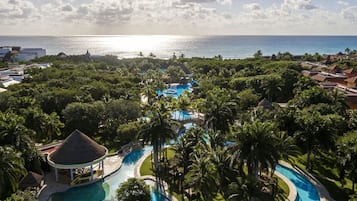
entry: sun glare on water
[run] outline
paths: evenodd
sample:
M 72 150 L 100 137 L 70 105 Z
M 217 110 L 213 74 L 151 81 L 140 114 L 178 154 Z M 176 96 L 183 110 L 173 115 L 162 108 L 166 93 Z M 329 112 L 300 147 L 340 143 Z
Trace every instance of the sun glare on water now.
M 137 52 L 155 52 L 155 50 L 161 49 L 165 49 L 165 47 L 170 47 L 170 44 L 174 43 L 177 39 L 179 36 L 157 35 L 148 35 L 150 36 L 144 35 L 129 35 L 127 36 L 109 36 L 101 37 L 96 40 L 98 40 L 97 42 L 101 43 L 114 51 Z

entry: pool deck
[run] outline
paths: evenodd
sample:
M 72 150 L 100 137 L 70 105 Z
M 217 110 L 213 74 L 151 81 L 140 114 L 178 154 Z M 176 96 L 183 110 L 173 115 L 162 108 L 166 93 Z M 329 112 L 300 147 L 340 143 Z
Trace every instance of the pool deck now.
M 284 161 L 279 161 L 279 165 L 280 164 L 286 167 L 290 168 L 294 170 L 305 177 L 308 181 L 312 183 L 317 190 L 320 197 L 320 201 L 335 201 L 330 195 L 329 193 L 323 185 L 311 174 L 307 172 L 301 170 L 297 168 L 292 166 L 291 164 Z M 289 188 L 291 191 L 290 185 Z M 296 188 L 295 189 L 296 191 Z
M 289 194 L 286 200 L 287 201 L 295 201 L 297 196 L 297 190 L 294 184 L 287 178 L 278 172 L 276 171 L 275 170 L 274 174 L 284 181 L 288 186 L 289 190 Z
M 54 171 L 53 170 L 50 172 L 45 174 L 44 178 L 45 182 L 45 184 L 40 191 L 38 196 L 38 200 L 41 201 L 48 201 L 52 200 L 50 199 L 52 194 L 58 192 L 63 192 L 73 187 L 79 186 L 81 185 L 71 186 L 67 183 L 71 181 L 67 181 L 66 180 L 67 184 L 59 182 L 56 182 L 55 179 Z M 115 154 L 117 155 L 108 156 L 104 161 L 104 174 L 103 176 L 104 178 L 111 175 L 121 167 L 123 158 L 125 157 L 125 154 L 119 155 Z M 93 181 L 82 185 L 86 185 L 97 181 L 102 179 L 98 178 Z

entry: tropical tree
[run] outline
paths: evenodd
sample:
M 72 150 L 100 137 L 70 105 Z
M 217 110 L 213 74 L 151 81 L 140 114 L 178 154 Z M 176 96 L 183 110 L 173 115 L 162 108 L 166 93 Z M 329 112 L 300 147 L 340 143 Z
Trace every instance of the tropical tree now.
M 342 186 L 343 188 L 344 180 L 344 179 L 346 172 L 349 172 L 349 175 L 352 181 L 352 190 L 354 193 L 355 185 L 356 181 L 357 183 L 357 132 L 353 130 L 353 132 L 346 133 L 345 135 L 339 138 L 336 144 L 337 144 L 337 159 L 340 172 L 340 178 Z
M 168 115 L 162 114 L 162 112 L 158 110 L 153 110 L 155 111 L 151 111 L 152 116 L 148 122 L 144 123 L 140 131 L 139 132 L 139 138 L 142 138 L 146 143 L 151 142 L 149 143 L 153 146 L 154 164 L 154 171 L 157 175 L 159 172 L 159 155 L 161 152 L 161 148 L 163 144 L 168 140 L 166 139 L 171 139 L 175 137 L 176 133 L 175 134 L 174 127 L 175 123 L 170 119 Z
M 351 51 L 350 48 L 346 48 L 345 51 L 346 54 L 349 55 L 350 55 Z
M 169 77 L 170 82 L 178 82 L 182 79 L 181 78 L 185 77 L 186 74 L 185 73 L 181 68 L 180 66 L 169 66 L 166 72 Z
M 332 107 L 336 113 L 343 115 L 346 115 L 347 109 L 350 107 L 347 104 L 346 100 L 346 96 L 342 93 L 336 89 L 331 92 L 330 93 L 332 103 Z
M 129 178 L 127 181 L 122 183 L 119 187 L 116 192 L 116 197 L 118 201 L 150 201 L 151 199 L 149 186 L 142 180 L 135 178 Z
M 253 57 L 254 55 L 254 58 L 262 58 L 263 54 L 261 50 L 259 50 L 255 53 L 254 53 Z
M 46 137 L 47 138 L 49 142 L 51 142 L 54 135 L 56 136 L 60 136 L 61 134 L 61 130 L 64 126 L 64 124 L 60 121 L 60 117 L 54 112 L 52 112 L 52 113 L 48 115 L 47 113 L 45 116 L 45 120 L 41 126 L 43 130 L 43 132 L 47 134 Z
M 152 102 L 152 99 L 155 97 L 157 92 L 155 91 L 159 90 L 163 91 L 163 90 L 165 87 L 165 85 L 163 81 L 162 80 L 162 75 L 161 71 L 157 71 L 150 69 L 145 73 L 143 83 L 144 84 L 142 89 L 143 91 L 143 95 L 145 95 L 147 97 L 149 106 Z
M 336 123 L 342 120 L 340 116 L 332 115 L 322 115 L 316 111 L 310 111 L 307 109 L 301 110 L 303 111 L 299 111 L 294 115 L 297 115 L 295 119 L 296 123 L 299 127 L 295 134 L 295 138 L 298 142 L 302 143 L 304 147 L 307 154 L 307 159 L 306 166 L 308 170 L 312 170 L 311 153 L 316 154 L 317 148 L 329 148 L 334 146 L 336 133 L 336 126 L 335 128 Z
M 11 146 L 0 146 L 0 199 L 2 200 L 13 193 L 17 191 L 19 179 L 27 173 L 25 168 L 24 167 L 24 162 L 22 158 L 20 153 L 15 151 Z
M 204 150 L 207 148 L 201 147 L 195 147 L 197 148 L 192 157 L 193 157 L 193 163 L 191 164 L 189 173 L 187 176 L 187 181 L 189 186 L 193 188 L 195 193 L 196 193 L 205 200 L 212 200 L 216 191 L 217 184 L 215 178 L 216 180 L 216 175 L 215 173 L 214 166 L 211 161 L 208 153 L 211 153 Z
M 235 135 L 235 143 L 231 146 L 232 154 L 234 160 L 245 161 L 247 165 L 248 169 L 248 177 L 254 180 L 253 184 L 257 182 L 258 176 L 259 171 L 270 168 L 274 170 L 276 165 L 280 159 L 287 159 L 288 156 L 296 154 L 296 147 L 292 138 L 286 135 L 281 133 L 275 124 L 270 122 L 262 122 L 257 120 L 250 123 L 246 123 L 241 127 L 239 127 Z
M 237 97 L 236 97 L 228 91 L 224 89 L 215 89 L 209 92 L 206 100 L 205 115 L 205 123 L 207 127 L 212 129 L 216 131 L 220 130 L 224 134 L 228 132 L 235 119 L 236 115 L 237 107 Z

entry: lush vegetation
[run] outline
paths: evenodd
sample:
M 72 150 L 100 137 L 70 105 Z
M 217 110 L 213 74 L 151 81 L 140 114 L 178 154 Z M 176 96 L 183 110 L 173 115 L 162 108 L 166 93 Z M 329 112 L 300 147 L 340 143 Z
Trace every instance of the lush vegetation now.
M 118 201 L 136 201 L 140 200 L 141 201 L 150 201 L 151 199 L 149 186 L 142 180 L 140 180 L 135 178 L 131 178 L 124 182 L 122 183 L 117 190 L 116 195 Z
M 287 160 L 317 176 L 326 186 L 336 200 L 346 200 L 355 196 L 354 187 L 357 180 L 356 164 L 356 143 L 357 113 L 348 109 L 344 96 L 336 91 L 323 91 L 314 81 L 300 74 L 303 69 L 290 53 L 279 53 L 272 59 L 265 58 L 258 50 L 254 58 L 241 60 L 223 60 L 221 56 L 213 58 L 196 58 L 188 59 L 181 56 L 166 60 L 147 58 L 124 59 L 120 60 L 110 56 L 91 58 L 83 56 L 72 56 L 65 58 L 49 56 L 38 59 L 37 62 L 51 62 L 53 67 L 46 69 L 32 69 L 27 71 L 30 75 L 22 84 L 10 86 L 0 97 L 0 200 L 21 195 L 22 191 L 17 191 L 19 180 L 30 170 L 40 173 L 42 157 L 36 150 L 34 143 L 47 143 L 67 137 L 74 129 L 78 129 L 114 151 L 129 142 L 140 140 L 153 146 L 153 163 L 146 172 L 152 171 L 157 178 L 157 183 L 162 184 L 164 180 L 170 184 L 170 189 L 183 199 L 200 200 L 265 200 L 284 199 L 284 194 L 279 187 L 279 180 L 273 176 L 275 166 L 279 160 Z M 196 123 L 196 127 L 187 131 L 172 147 L 172 152 L 164 148 L 164 143 L 176 138 L 177 130 L 183 130 L 181 123 L 171 120 L 170 113 L 174 110 L 181 110 L 202 112 L 206 118 Z M 156 90 L 165 88 L 167 82 L 187 82 L 185 73 L 191 71 L 194 79 L 199 83 L 192 92 L 177 99 L 156 96 Z M 305 56 L 307 60 L 321 60 L 318 54 Z M 355 63 L 339 61 L 342 65 L 356 67 Z M 140 102 L 144 95 L 147 99 L 147 105 Z M 286 107 L 279 107 L 278 102 L 288 103 Z M 265 98 L 264 104 L 256 105 Z M 329 186 L 326 181 L 334 183 Z

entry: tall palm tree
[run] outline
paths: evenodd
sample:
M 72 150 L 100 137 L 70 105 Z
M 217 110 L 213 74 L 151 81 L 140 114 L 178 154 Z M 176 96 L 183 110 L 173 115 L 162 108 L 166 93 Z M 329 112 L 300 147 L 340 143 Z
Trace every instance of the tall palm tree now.
M 156 110 L 157 111 L 152 111 L 152 115 L 153 115 L 147 123 L 143 124 L 143 126 L 139 133 L 139 137 L 141 137 L 144 141 L 145 142 L 151 142 L 149 143 L 153 146 L 154 164 L 154 172 L 157 173 L 159 172 L 159 153 L 160 155 L 162 145 L 166 142 L 167 139 L 171 138 L 171 139 L 175 137 L 174 124 L 167 115 L 163 115 L 160 111 Z
M 0 199 L 2 200 L 17 190 L 18 186 L 19 179 L 26 174 L 26 170 L 24 167 L 24 162 L 22 158 L 20 153 L 16 152 L 12 147 L 8 146 L 0 146 Z
M 237 174 L 238 176 L 240 172 L 231 165 L 230 150 L 226 147 L 219 146 L 214 149 L 212 149 L 211 154 L 211 162 L 215 168 L 214 169 L 216 173 L 217 176 L 218 190 L 226 199 L 230 196 L 226 194 L 226 190 L 231 182 L 239 182 L 236 178 Z
M 248 169 L 248 177 L 251 178 L 257 182 L 258 176 L 259 171 L 261 171 L 265 168 L 270 168 L 274 170 L 276 165 L 280 159 L 287 158 L 291 154 L 296 154 L 296 146 L 294 146 L 292 138 L 281 134 L 276 125 L 270 122 L 262 122 L 257 120 L 250 123 L 246 123 L 238 129 L 238 131 L 235 135 L 235 143 L 230 148 L 232 151 L 232 155 L 235 156 L 235 160 L 244 161 L 246 162 Z
M 209 152 L 208 153 L 200 148 L 198 148 L 194 154 L 193 152 L 193 157 L 194 159 L 192 164 L 190 167 L 190 172 L 189 172 L 187 180 L 189 184 L 194 190 L 196 193 L 200 195 L 203 199 L 204 200 L 212 200 L 214 196 L 214 192 L 216 192 L 216 188 L 217 184 L 215 178 L 216 180 L 216 175 L 214 170 L 214 166 L 211 161 L 210 159 Z
M 224 134 L 228 132 L 235 119 L 236 115 L 237 108 L 236 99 L 226 90 L 214 90 L 210 92 L 207 98 L 206 103 L 205 119 L 205 123 L 208 128 L 212 128 L 215 132 L 219 130 Z

